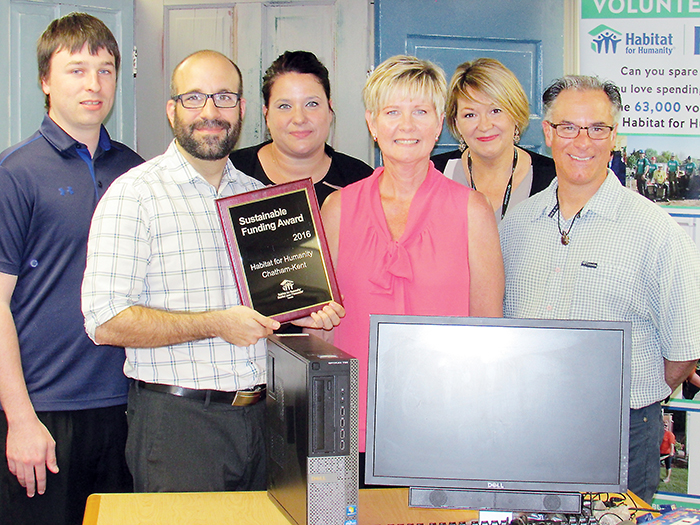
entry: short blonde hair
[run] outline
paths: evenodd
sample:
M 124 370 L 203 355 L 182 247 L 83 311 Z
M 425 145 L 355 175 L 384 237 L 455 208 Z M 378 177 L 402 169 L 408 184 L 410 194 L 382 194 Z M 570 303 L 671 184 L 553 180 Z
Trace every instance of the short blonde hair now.
M 399 55 L 390 58 L 381 63 L 370 75 L 362 92 L 365 108 L 374 117 L 397 92 L 413 97 L 422 97 L 431 100 L 439 116 L 444 113 L 446 94 L 446 80 L 443 70 L 438 66 L 426 60 L 422 60 L 412 56 Z
M 460 98 L 472 100 L 467 91 L 469 88 L 484 95 L 492 100 L 512 118 L 518 131 L 522 134 L 529 123 L 529 103 L 522 86 L 515 75 L 498 60 L 490 58 L 479 58 L 471 62 L 465 62 L 457 67 L 449 85 L 446 112 L 447 125 L 450 132 L 458 141 L 461 137 L 456 124 L 458 103 Z

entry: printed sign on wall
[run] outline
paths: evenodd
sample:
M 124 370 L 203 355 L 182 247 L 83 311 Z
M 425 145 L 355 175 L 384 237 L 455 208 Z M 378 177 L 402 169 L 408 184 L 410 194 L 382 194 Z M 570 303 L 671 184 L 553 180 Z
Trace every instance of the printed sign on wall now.
M 624 155 L 628 171 L 628 185 L 653 200 L 679 200 L 700 198 L 700 174 L 699 170 L 700 144 L 697 139 L 700 134 L 700 0 L 581 0 L 580 39 L 580 54 L 581 72 L 614 81 L 622 92 L 623 106 L 618 133 L 623 136 Z

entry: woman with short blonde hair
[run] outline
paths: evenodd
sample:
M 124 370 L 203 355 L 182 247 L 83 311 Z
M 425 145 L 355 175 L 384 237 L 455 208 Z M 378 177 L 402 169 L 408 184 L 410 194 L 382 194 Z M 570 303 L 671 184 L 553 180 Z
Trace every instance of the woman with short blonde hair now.
M 547 187 L 556 175 L 552 159 L 516 146 L 529 122 L 529 104 L 523 88 L 514 74 L 499 61 L 491 58 L 480 58 L 470 62 L 466 62 L 457 67 L 449 85 L 446 111 L 447 127 L 460 144 L 460 149 L 434 156 L 435 167 L 451 179 L 478 190 L 488 198 L 498 221 L 503 218 L 510 207 Z
M 323 222 L 347 315 L 334 332 L 334 344 L 359 359 L 360 365 L 360 451 L 364 452 L 365 443 L 368 347 L 370 313 L 501 317 L 504 285 L 503 266 L 496 224 L 492 210 L 483 195 L 447 179 L 431 165 L 430 154 L 441 132 L 444 117 L 445 83 L 443 72 L 432 63 L 412 57 L 396 56 L 379 65 L 369 78 L 363 92 L 368 127 L 382 154 L 384 166 L 377 168 L 371 176 L 330 195 L 322 208 Z
M 424 98 L 431 101 L 433 105 L 439 113 L 444 113 L 445 103 L 446 81 L 444 72 L 433 63 L 410 56 L 398 55 L 387 60 L 378 66 L 370 76 L 362 92 L 366 110 L 374 117 L 385 104 L 388 98 L 400 94 L 407 95 L 414 98 Z
M 479 58 L 472 62 L 463 63 L 457 67 L 449 85 L 446 112 L 447 126 L 451 133 L 459 141 L 461 137 L 460 133 L 456 126 L 458 100 L 461 96 L 466 99 L 471 99 L 469 90 L 480 92 L 492 100 L 498 105 L 512 118 L 516 125 L 516 140 L 522 134 L 529 124 L 529 102 L 521 84 L 513 73 L 497 60 L 489 58 Z

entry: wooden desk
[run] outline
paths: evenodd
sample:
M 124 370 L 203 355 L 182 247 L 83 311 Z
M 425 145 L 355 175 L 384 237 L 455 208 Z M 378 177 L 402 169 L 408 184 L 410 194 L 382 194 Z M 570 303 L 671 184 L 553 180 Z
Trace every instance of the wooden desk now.
M 265 525 L 290 525 L 290 521 L 281 513 L 268 497 L 266 492 L 255 492 L 173 493 L 117 494 L 92 494 L 88 500 L 83 525 Z M 469 522 L 478 519 L 478 511 L 417 509 L 407 507 L 408 489 L 404 488 L 359 490 L 359 525 L 373 525 L 449 523 Z M 630 492 L 631 501 L 625 502 L 643 508 L 649 506 Z
M 266 492 L 220 492 L 216 493 L 156 493 L 134 494 L 92 494 L 88 500 L 83 525 L 270 525 L 290 525 L 290 521 L 281 513 L 268 497 Z M 407 508 L 408 488 L 360 490 L 358 525 L 418 524 L 470 522 L 478 517 L 478 511 L 458 510 L 438 510 Z

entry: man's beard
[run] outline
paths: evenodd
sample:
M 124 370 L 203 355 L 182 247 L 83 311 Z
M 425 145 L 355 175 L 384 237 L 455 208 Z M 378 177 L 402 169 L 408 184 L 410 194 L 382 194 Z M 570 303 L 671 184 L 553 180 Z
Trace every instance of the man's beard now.
M 201 119 L 190 125 L 185 125 L 179 118 L 176 111 L 173 121 L 173 133 L 179 145 L 192 156 L 198 159 L 211 161 L 225 158 L 232 152 L 240 135 L 242 124 L 239 111 L 239 118 L 233 123 L 219 119 Z M 213 126 L 222 127 L 227 132 L 223 138 L 215 136 L 206 136 L 199 140 L 195 139 L 193 132 L 197 129 Z

